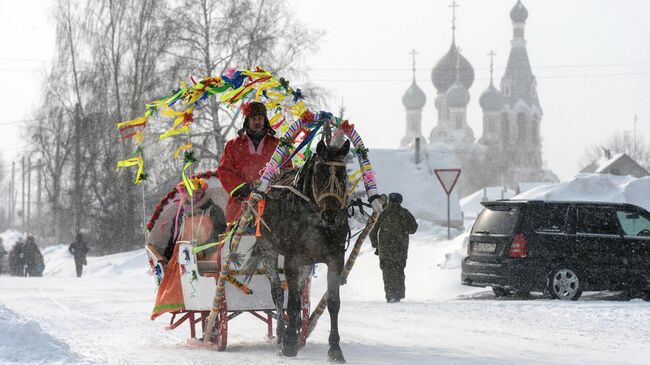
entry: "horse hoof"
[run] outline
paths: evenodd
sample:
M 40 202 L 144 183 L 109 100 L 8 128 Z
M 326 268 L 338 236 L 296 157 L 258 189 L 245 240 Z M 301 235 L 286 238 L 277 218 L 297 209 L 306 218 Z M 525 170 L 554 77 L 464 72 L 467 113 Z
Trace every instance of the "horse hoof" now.
M 329 350 L 328 353 L 328 360 L 333 363 L 340 363 L 338 364 L 346 363 L 346 361 L 343 355 L 341 350 Z
M 282 355 L 288 357 L 293 357 L 297 356 L 298 348 L 293 346 L 283 346 L 282 349 Z

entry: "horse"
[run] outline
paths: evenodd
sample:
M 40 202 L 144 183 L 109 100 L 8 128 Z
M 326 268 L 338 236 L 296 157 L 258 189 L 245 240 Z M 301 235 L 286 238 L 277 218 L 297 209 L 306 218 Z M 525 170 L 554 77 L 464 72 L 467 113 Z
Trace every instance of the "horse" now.
M 277 335 L 282 354 L 289 357 L 298 355 L 301 301 L 300 293 L 313 264 L 322 263 L 327 265 L 327 282 L 328 298 L 327 305 L 331 321 L 328 356 L 331 362 L 344 363 L 345 359 L 339 344 L 338 317 L 340 306 L 339 288 L 344 265 L 345 243 L 349 230 L 347 211 L 346 165 L 343 161 L 350 149 L 350 141 L 346 140 L 341 147 L 327 145 L 321 140 L 317 145 L 316 153 L 311 155 L 300 169 L 290 170 L 280 175 L 274 182 L 291 182 L 289 186 L 274 186 L 267 192 L 261 227 L 261 235 L 252 249 L 251 257 L 244 265 L 243 272 L 250 274 L 254 273 L 260 264 L 264 267 L 271 284 L 272 297 L 277 309 Z M 286 329 L 283 317 L 284 292 L 278 273 L 278 255 L 284 255 L 284 272 L 288 286 L 287 320 Z

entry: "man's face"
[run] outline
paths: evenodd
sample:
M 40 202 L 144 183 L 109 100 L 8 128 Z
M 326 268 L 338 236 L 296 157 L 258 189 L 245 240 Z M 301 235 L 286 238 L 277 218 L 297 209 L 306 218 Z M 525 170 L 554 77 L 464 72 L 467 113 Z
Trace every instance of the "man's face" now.
M 248 126 L 251 132 L 255 134 L 259 134 L 263 131 L 265 122 L 265 117 L 261 115 L 257 115 L 249 117 L 248 122 Z

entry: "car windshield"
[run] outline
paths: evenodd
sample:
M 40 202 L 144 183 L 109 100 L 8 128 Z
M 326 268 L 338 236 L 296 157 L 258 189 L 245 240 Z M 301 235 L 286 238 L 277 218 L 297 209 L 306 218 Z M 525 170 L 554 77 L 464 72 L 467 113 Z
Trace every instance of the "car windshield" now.
M 486 207 L 480 214 L 475 223 L 472 230 L 472 234 L 511 234 L 514 229 L 519 210 L 517 207 Z

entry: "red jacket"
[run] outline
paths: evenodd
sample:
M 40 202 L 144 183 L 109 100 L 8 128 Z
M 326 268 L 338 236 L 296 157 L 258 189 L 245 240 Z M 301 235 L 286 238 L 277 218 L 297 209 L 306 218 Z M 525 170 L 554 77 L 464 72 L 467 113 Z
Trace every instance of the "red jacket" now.
M 249 184 L 260 179 L 261 173 L 267 162 L 269 162 L 279 142 L 279 139 L 268 134 L 263 137 L 256 150 L 250 139 L 245 133 L 225 143 L 225 148 L 218 167 L 218 177 L 223 187 L 230 195 L 227 205 L 226 212 L 226 221 L 231 222 L 239 218 L 242 212 L 242 203 L 248 198 L 238 198 L 232 197 L 232 193 L 242 186 L 242 184 Z

